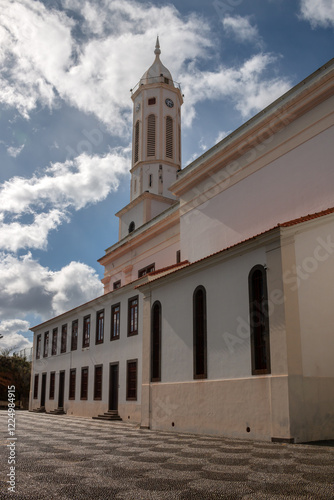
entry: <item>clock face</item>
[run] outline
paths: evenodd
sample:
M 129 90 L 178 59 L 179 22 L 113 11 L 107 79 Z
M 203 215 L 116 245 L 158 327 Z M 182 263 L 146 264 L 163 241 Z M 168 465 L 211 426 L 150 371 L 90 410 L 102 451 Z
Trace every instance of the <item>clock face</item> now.
M 170 108 L 172 108 L 174 106 L 174 102 L 169 98 L 168 97 L 165 101 L 166 105 Z

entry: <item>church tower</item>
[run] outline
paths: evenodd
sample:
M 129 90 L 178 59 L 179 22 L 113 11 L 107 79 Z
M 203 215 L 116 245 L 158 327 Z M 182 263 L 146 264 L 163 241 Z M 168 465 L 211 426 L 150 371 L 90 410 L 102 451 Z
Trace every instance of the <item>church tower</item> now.
M 181 167 L 181 108 L 183 101 L 180 86 L 174 82 L 171 73 L 161 62 L 159 38 L 157 38 L 155 50 L 154 49 L 155 59 L 152 65 L 144 74 L 132 92 L 133 108 L 133 127 L 130 204 L 116 214 L 120 219 L 120 239 L 150 220 L 166 209 L 175 202 L 176 198 L 169 190 L 170 185 L 177 180 L 177 172 Z

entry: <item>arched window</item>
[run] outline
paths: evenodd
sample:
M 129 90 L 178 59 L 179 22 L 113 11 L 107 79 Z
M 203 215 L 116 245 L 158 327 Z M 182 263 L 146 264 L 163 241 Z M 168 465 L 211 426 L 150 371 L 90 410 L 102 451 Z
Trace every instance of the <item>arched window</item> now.
M 133 220 L 132 222 L 130 222 L 128 230 L 129 233 L 133 232 L 135 229 L 135 224 Z
M 270 367 L 270 349 L 269 326 L 269 318 L 268 303 L 267 286 L 266 273 L 265 268 L 261 265 L 256 265 L 251 270 L 249 274 L 249 296 L 250 318 L 251 342 L 252 372 L 253 375 L 262 374 L 269 374 L 271 370 Z
M 147 156 L 155 156 L 156 130 L 156 119 L 154 114 L 150 114 L 148 117 L 148 121 L 147 142 Z
M 134 163 L 138 162 L 139 158 L 139 140 L 140 124 L 139 120 L 138 120 L 135 125 L 135 133 L 134 152 Z
M 161 304 L 158 300 L 152 305 L 151 322 L 151 382 L 157 382 L 161 380 Z
M 166 157 L 172 159 L 173 157 L 173 119 L 169 116 L 167 116 L 166 119 Z
M 207 378 L 207 335 L 206 302 L 206 292 L 204 286 L 198 286 L 195 290 L 193 296 L 193 341 L 194 363 L 194 379 L 200 379 Z

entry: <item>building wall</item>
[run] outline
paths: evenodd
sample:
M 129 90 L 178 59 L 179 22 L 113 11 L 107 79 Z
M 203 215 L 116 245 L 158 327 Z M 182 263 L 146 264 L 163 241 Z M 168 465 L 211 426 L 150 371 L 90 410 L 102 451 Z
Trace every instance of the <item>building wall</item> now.
M 122 284 L 126 284 L 138 278 L 138 271 L 148 265 L 154 263 L 157 270 L 172 265 L 176 263 L 176 253 L 180 248 L 179 224 L 177 220 L 172 226 L 153 235 L 148 231 L 148 235 L 143 239 L 141 244 L 133 244 L 129 243 L 124 250 L 120 249 L 117 256 L 116 252 L 112 252 L 109 262 L 105 263 L 105 278 L 111 277 L 105 291 L 107 292 L 112 291 L 114 281 L 121 280 Z
M 179 279 L 172 275 L 161 283 L 151 284 L 150 305 L 159 299 L 162 309 L 161 381 L 150 385 L 149 401 L 145 403 L 150 405 L 150 427 L 157 429 L 224 435 L 234 437 L 269 440 L 273 437 L 290 440 L 290 424 L 289 420 L 287 359 L 284 327 L 281 322 L 284 318 L 282 285 L 278 278 L 281 274 L 280 250 L 277 241 L 234 254 L 229 258 L 222 256 L 221 261 L 203 268 L 197 267 L 191 273 L 186 269 L 179 273 Z M 267 266 L 268 296 L 272 303 L 269 313 L 269 322 L 271 327 L 271 375 L 252 375 L 249 316 L 248 276 L 251 269 L 258 264 Z M 193 292 L 199 284 L 206 288 L 207 308 L 207 379 L 194 381 L 193 370 Z M 151 363 L 143 354 L 145 367 Z M 145 335 L 149 332 L 146 326 Z
M 221 168 L 181 196 L 181 230 L 182 253 L 186 259 L 193 261 L 267 230 L 282 222 L 327 209 L 333 204 L 334 174 L 332 163 L 331 148 L 334 136 L 334 98 L 332 97 L 299 119 L 289 124 L 282 130 L 257 145 L 231 164 L 224 164 L 224 153 L 221 158 L 222 164 Z
M 119 413 L 122 418 L 136 422 L 140 422 L 140 417 L 142 365 L 141 360 L 142 351 L 141 347 L 142 341 L 142 302 L 140 294 L 131 287 L 127 287 L 127 290 L 116 291 L 92 302 L 63 315 L 36 329 L 34 337 L 33 372 L 32 378 L 30 408 L 32 409 L 40 407 L 42 373 L 47 373 L 46 396 L 46 412 L 58 408 L 59 371 L 65 370 L 65 390 L 64 409 L 68 415 L 96 416 L 108 410 L 109 396 L 109 364 L 119 362 L 119 393 L 118 397 Z M 127 361 L 137 359 L 137 401 L 126 401 L 126 375 Z M 128 323 L 128 298 L 139 295 L 139 328 L 138 335 L 128 337 L 127 333 Z M 111 305 L 121 303 L 120 339 L 110 341 L 111 323 Z M 94 366 L 103 364 L 102 401 L 94 401 Z M 105 312 L 104 339 L 103 344 L 95 344 L 96 324 L 96 313 L 104 308 Z M 81 371 L 83 367 L 89 367 L 88 399 L 84 401 L 80 400 Z M 82 348 L 83 334 L 83 318 L 91 314 L 91 324 L 90 347 Z M 71 352 L 71 335 L 72 321 L 79 319 L 78 340 L 77 350 Z M 74 400 L 69 400 L 69 371 L 76 368 L 76 388 Z M 60 353 L 61 326 L 67 323 L 67 346 L 66 353 Z M 52 336 L 52 329 L 58 327 L 58 338 L 57 355 L 51 356 Z M 55 396 L 54 400 L 49 400 L 50 372 L 56 372 Z M 48 330 L 50 336 L 48 357 L 43 358 L 44 333 Z M 36 359 L 36 337 L 38 333 L 42 335 L 41 355 L 40 359 Z M 38 399 L 33 399 L 34 375 L 39 373 L 39 384 Z
M 334 342 L 333 328 L 334 322 L 333 297 L 334 263 L 334 226 L 333 215 L 329 215 L 297 232 L 294 238 L 295 254 L 295 263 L 287 267 L 285 276 L 286 288 L 286 295 L 298 294 L 299 342 L 300 357 L 295 355 L 289 379 L 290 407 L 291 418 L 294 434 L 299 441 L 308 441 L 333 438 L 334 432 L 334 366 L 333 362 Z

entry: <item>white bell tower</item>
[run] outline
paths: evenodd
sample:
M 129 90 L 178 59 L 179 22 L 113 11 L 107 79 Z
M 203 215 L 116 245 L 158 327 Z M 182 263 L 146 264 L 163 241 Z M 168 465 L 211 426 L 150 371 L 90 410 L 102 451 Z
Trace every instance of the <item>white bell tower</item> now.
M 177 172 L 181 167 L 181 108 L 183 101 L 180 86 L 173 81 L 171 73 L 162 63 L 160 59 L 161 50 L 158 37 L 157 37 L 154 62 L 144 74 L 132 92 L 133 108 L 133 130 L 130 204 L 115 215 L 120 216 L 120 239 L 125 236 L 163 211 L 175 202 L 176 198 L 169 190 L 170 185 L 177 180 Z

